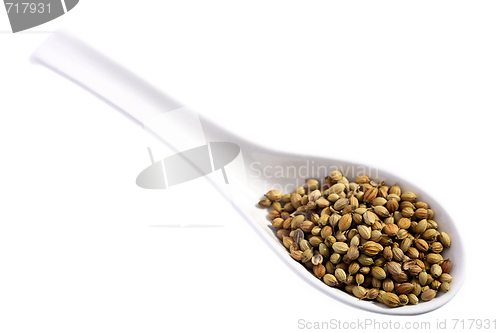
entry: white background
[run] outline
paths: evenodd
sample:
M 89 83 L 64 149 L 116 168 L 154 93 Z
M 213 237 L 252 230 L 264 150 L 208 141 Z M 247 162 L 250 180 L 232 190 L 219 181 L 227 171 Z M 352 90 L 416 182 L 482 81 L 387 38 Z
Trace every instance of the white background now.
M 24 33 L 11 34 L 5 11 L 0 10 L 0 239 L 0 332 L 61 332 L 298 331 L 298 320 L 315 321 L 371 319 L 401 323 L 446 320 L 450 330 L 454 319 L 498 319 L 495 285 L 488 284 L 498 276 L 496 233 L 498 226 L 498 124 L 500 76 L 499 5 L 496 1 L 467 2 L 459 1 L 358 1 L 354 2 L 314 1 L 151 1 L 83 1 L 65 16 Z M 293 274 L 229 207 L 200 182 L 164 191 L 146 191 L 135 186 L 136 175 L 150 163 L 146 148 L 154 143 L 140 129 L 96 98 L 53 73 L 29 63 L 29 54 L 58 27 L 67 28 L 174 97 L 242 135 L 276 149 L 294 147 L 298 151 L 360 161 L 389 170 L 427 190 L 454 216 L 467 245 L 469 275 L 461 291 L 450 303 L 432 313 L 415 317 L 389 317 L 348 308 L 316 291 Z M 190 223 L 220 224 L 225 227 L 200 229 L 151 227 Z

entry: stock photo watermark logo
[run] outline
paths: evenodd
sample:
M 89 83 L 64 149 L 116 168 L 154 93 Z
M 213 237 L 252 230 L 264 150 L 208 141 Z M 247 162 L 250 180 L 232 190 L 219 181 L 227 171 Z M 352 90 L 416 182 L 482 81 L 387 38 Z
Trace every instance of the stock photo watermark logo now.
M 255 186 L 277 190 L 283 193 L 292 193 L 297 187 L 304 186 L 306 179 L 315 179 L 321 182 L 328 175 L 334 171 L 340 171 L 343 176 L 352 179 L 364 175 L 369 175 L 374 179 L 379 179 L 379 170 L 375 168 L 358 165 L 359 166 L 351 165 L 346 166 L 338 165 L 316 165 L 315 160 L 305 160 L 299 165 L 266 165 L 260 162 L 256 161 L 250 164 L 250 177 L 249 182 Z M 325 190 L 328 184 L 323 184 Z
M 236 144 L 228 142 L 210 142 L 205 145 L 193 148 L 156 161 L 153 156 L 152 150 L 148 146 L 148 151 L 151 162 L 136 178 L 136 185 L 145 189 L 166 189 L 172 186 L 185 183 L 220 170 L 225 183 L 230 183 L 224 167 L 233 162 L 241 153 L 240 147 Z M 368 174 L 374 178 L 378 178 L 378 169 L 351 165 L 344 167 L 340 165 L 316 165 L 314 160 L 305 159 L 299 164 L 287 165 L 286 161 L 283 165 L 254 161 L 243 170 L 247 177 L 248 185 L 261 188 L 273 188 L 285 193 L 293 192 L 295 188 L 304 185 L 305 180 L 312 178 L 321 180 L 333 171 L 340 171 L 344 176 L 354 178 L 358 176 Z
M 78 4 L 79 0 L 44 0 L 32 1 L 32 2 L 24 0 L 4 0 L 4 3 L 13 33 L 27 30 L 53 20 L 65 14 L 74 8 Z

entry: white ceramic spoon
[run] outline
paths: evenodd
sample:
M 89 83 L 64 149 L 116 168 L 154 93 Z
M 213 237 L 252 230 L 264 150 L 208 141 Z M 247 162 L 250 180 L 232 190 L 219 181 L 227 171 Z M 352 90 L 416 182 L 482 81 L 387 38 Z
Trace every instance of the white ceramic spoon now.
M 332 156 L 319 156 L 299 155 L 292 152 L 275 151 L 255 144 L 216 125 L 180 104 L 121 66 L 69 34 L 58 32 L 49 37 L 32 56 L 32 61 L 43 65 L 76 83 L 105 101 L 161 140 L 175 152 L 181 153 L 191 148 L 205 145 L 209 142 L 229 142 L 238 145 L 241 151 L 236 150 L 236 159 L 229 158 L 222 166 L 217 167 L 212 150 L 211 170 L 221 169 L 205 176 L 233 205 L 247 223 L 257 232 L 273 251 L 291 270 L 314 288 L 346 305 L 378 313 L 400 315 L 415 315 L 435 310 L 450 301 L 458 292 L 465 278 L 465 256 L 461 237 L 451 218 L 441 205 L 420 188 L 390 173 L 361 164 L 336 159 Z M 291 258 L 287 250 L 276 237 L 276 230 L 271 227 L 267 209 L 262 209 L 256 204 L 268 190 L 276 188 L 288 193 L 303 183 L 306 178 L 315 178 L 321 181 L 334 169 L 342 171 L 348 179 L 352 179 L 361 172 L 373 179 L 385 180 L 387 184 L 398 183 L 404 191 L 413 191 L 421 201 L 427 202 L 433 210 L 440 230 L 447 232 L 452 240 L 452 247 L 442 252 L 443 257 L 451 259 L 453 264 L 451 290 L 447 293 L 440 292 L 432 301 L 390 309 L 379 302 L 360 300 L 341 290 L 329 287 L 315 277 L 300 264 Z M 208 173 L 194 166 L 190 173 Z M 160 172 L 169 168 L 165 160 L 162 166 L 158 163 Z M 144 181 L 150 181 L 152 187 L 159 178 L 146 179 Z M 172 177 L 167 174 L 167 184 Z

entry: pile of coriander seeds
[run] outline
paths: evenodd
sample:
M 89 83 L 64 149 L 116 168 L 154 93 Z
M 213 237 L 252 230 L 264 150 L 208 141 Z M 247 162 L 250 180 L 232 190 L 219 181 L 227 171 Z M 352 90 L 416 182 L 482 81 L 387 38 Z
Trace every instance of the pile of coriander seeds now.
M 449 292 L 451 280 L 451 261 L 440 254 L 444 248 L 450 247 L 451 239 L 445 232 L 439 231 L 438 223 L 433 220 L 434 213 L 427 203 L 419 201 L 414 192 L 403 192 L 397 184 L 389 186 L 384 183 L 371 180 L 366 176 L 359 176 L 352 183 L 338 171 L 332 171 L 322 186 L 316 179 L 309 179 L 292 193 L 283 194 L 277 190 L 270 190 L 258 204 L 262 207 L 270 207 L 269 217 L 277 231 L 277 235 L 293 259 L 301 263 L 328 286 L 341 289 L 362 300 L 375 300 L 390 307 L 397 307 L 432 300 L 438 292 Z

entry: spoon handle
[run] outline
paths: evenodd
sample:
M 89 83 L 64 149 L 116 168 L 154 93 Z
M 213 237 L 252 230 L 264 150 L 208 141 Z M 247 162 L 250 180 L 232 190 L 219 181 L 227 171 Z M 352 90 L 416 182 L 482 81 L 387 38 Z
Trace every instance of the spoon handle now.
M 50 36 L 31 56 L 32 61 L 49 68 L 77 84 L 105 101 L 123 113 L 141 126 L 152 118 L 167 112 L 183 107 L 183 105 L 165 94 L 138 76 L 77 38 L 65 32 L 58 31 Z
M 135 122 L 170 148 L 174 156 L 163 160 L 165 170 L 173 169 L 174 176 L 165 171 L 170 186 L 203 176 L 228 200 L 232 197 L 227 191 L 231 170 L 222 165 L 217 165 L 217 156 L 226 161 L 230 161 L 234 158 L 228 158 L 228 153 L 236 155 L 234 147 L 239 147 L 237 142 L 231 146 L 230 142 L 241 141 L 239 138 L 206 119 L 201 118 L 197 113 L 179 103 L 127 69 L 72 35 L 64 32 L 57 32 L 50 36 L 31 56 L 32 62 L 46 67 L 75 83 L 107 103 Z M 141 178 L 141 182 L 153 186 L 145 188 L 162 188 L 151 183 L 151 176 L 148 172 Z M 214 181 L 208 174 L 219 170 L 223 174 Z M 229 142 L 221 149 L 221 141 Z M 206 151 L 210 155 L 204 159 Z M 227 149 L 228 144 L 231 149 Z

